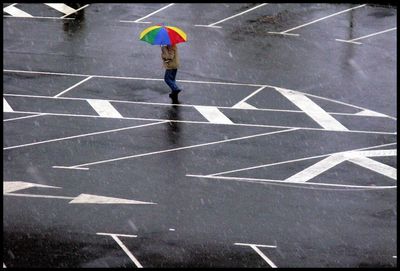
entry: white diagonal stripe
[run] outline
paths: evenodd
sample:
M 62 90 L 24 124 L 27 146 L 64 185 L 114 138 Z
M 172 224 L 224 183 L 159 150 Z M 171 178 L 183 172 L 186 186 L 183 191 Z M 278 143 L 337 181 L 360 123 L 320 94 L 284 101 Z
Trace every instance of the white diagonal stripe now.
M 353 151 L 345 152 L 344 155 L 348 159 L 356 157 L 370 157 L 389 156 L 397 156 L 397 150 L 395 149 L 386 149 L 384 150 L 376 150 L 358 151 Z
M 366 157 L 357 157 L 347 160 L 358 165 L 386 176 L 395 180 L 397 180 L 397 169 L 377 161 L 371 159 Z
M 14 111 L 8 103 L 4 97 L 3 98 L 3 112 L 14 112 Z
M 74 13 L 76 10 L 62 3 L 44 3 L 48 6 L 52 8 L 57 10 L 58 11 L 63 13 L 66 14 Z
M 387 117 L 387 115 L 373 111 L 369 110 L 363 110 L 359 112 L 353 115 L 369 116 L 380 117 Z
M 19 9 L 14 6 L 15 4 L 8 6 L 5 8 L 3 8 L 3 12 L 5 12 L 15 17 L 33 17 L 33 16 Z
M 231 108 L 244 109 L 257 109 L 257 108 L 245 102 L 242 102 L 238 103 Z
M 264 4 L 261 4 L 257 6 L 250 9 L 244 11 L 235 15 L 229 17 L 219 21 L 211 24 L 207 26 L 215 26 L 215 25 L 228 20 L 241 15 L 251 11 L 257 8 L 261 7 L 265 5 L 267 5 L 267 3 L 262 3 Z
M 349 130 L 339 122 L 315 103 L 310 99 L 303 94 L 279 88 L 274 88 L 293 103 L 308 115 L 319 124 L 319 125 L 328 130 L 347 131 Z
M 233 122 L 222 113 L 217 107 L 209 106 L 194 106 L 208 121 L 212 123 L 229 124 L 233 124 Z
M 301 171 L 294 175 L 286 179 L 285 180 L 285 181 L 290 182 L 303 183 L 315 177 L 329 169 L 337 165 L 346 160 L 346 156 L 345 158 L 342 154 L 336 154 L 334 155 L 328 156 L 328 157 L 316 163 L 302 171 Z
M 122 115 L 112 106 L 110 102 L 103 100 L 101 100 L 87 99 L 87 101 L 99 115 L 103 117 L 118 118 L 122 118 Z

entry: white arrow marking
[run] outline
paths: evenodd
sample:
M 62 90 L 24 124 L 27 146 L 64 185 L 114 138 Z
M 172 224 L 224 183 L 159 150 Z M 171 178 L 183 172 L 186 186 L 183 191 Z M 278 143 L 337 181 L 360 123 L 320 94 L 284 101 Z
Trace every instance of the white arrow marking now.
M 18 181 L 13 181 L 9 182 L 3 182 L 3 194 L 5 193 L 9 193 L 24 189 L 32 187 L 36 187 L 55 188 L 61 188 L 59 187 L 51 186 L 33 183 Z
M 238 245 L 249 246 L 254 250 L 273 268 L 277 268 L 277 266 L 264 254 L 258 249 L 258 246 L 263 247 L 267 247 L 276 248 L 276 246 L 259 245 L 253 244 L 235 243 L 235 245 Z
M 88 194 L 81 194 L 75 198 L 71 201 L 69 202 L 70 204 L 77 203 L 83 203 L 102 204 L 157 204 L 157 203 L 132 200 L 123 199 L 110 197 L 100 196 Z
M 87 101 L 99 115 L 103 117 L 118 118 L 122 118 L 122 117 L 118 111 L 111 105 L 111 103 L 105 100 L 99 100 L 91 99 L 87 99 Z
M 310 99 L 303 94 L 289 90 L 278 88 L 274 88 L 293 103 L 308 115 L 319 124 L 319 125 L 328 130 L 343 131 L 348 131 L 348 129 L 339 122 Z
M 143 267 L 140 263 L 128 249 L 122 242 L 118 237 L 118 236 L 129 237 L 138 237 L 135 235 L 117 234 L 99 233 L 96 234 L 101 235 L 107 235 L 111 236 L 124 251 L 133 262 L 135 263 L 136 267 L 140 268 L 144 268 Z
M 3 112 L 14 112 L 14 111 L 8 103 L 4 97 L 3 98 Z
M 198 110 L 208 121 L 212 123 L 229 124 L 233 124 L 233 122 L 222 113 L 217 107 L 209 106 L 194 106 L 194 108 Z

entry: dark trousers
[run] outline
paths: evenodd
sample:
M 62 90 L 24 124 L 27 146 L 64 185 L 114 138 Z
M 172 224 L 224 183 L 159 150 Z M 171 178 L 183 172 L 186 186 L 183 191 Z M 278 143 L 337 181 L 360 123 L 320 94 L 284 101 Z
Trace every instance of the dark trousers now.
M 177 69 L 166 69 L 164 79 L 165 83 L 170 87 L 172 92 L 179 92 L 180 90 L 178 86 L 176 84 L 175 77 L 176 79 Z

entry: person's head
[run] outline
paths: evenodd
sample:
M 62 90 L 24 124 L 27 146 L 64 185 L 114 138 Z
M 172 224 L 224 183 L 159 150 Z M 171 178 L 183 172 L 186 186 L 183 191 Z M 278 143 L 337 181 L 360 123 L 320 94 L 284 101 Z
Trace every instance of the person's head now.
M 175 44 L 173 45 L 167 45 L 167 48 L 170 49 L 176 49 L 176 45 Z

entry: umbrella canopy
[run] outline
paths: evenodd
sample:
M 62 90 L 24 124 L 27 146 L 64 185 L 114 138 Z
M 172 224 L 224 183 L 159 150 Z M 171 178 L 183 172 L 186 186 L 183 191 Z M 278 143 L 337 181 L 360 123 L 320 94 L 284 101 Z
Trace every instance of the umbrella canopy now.
M 147 42 L 153 45 L 172 45 L 183 42 L 187 42 L 187 37 L 185 33 L 180 29 L 172 26 L 156 25 L 157 26 L 152 26 L 147 28 L 141 32 L 140 36 L 140 40 Z

